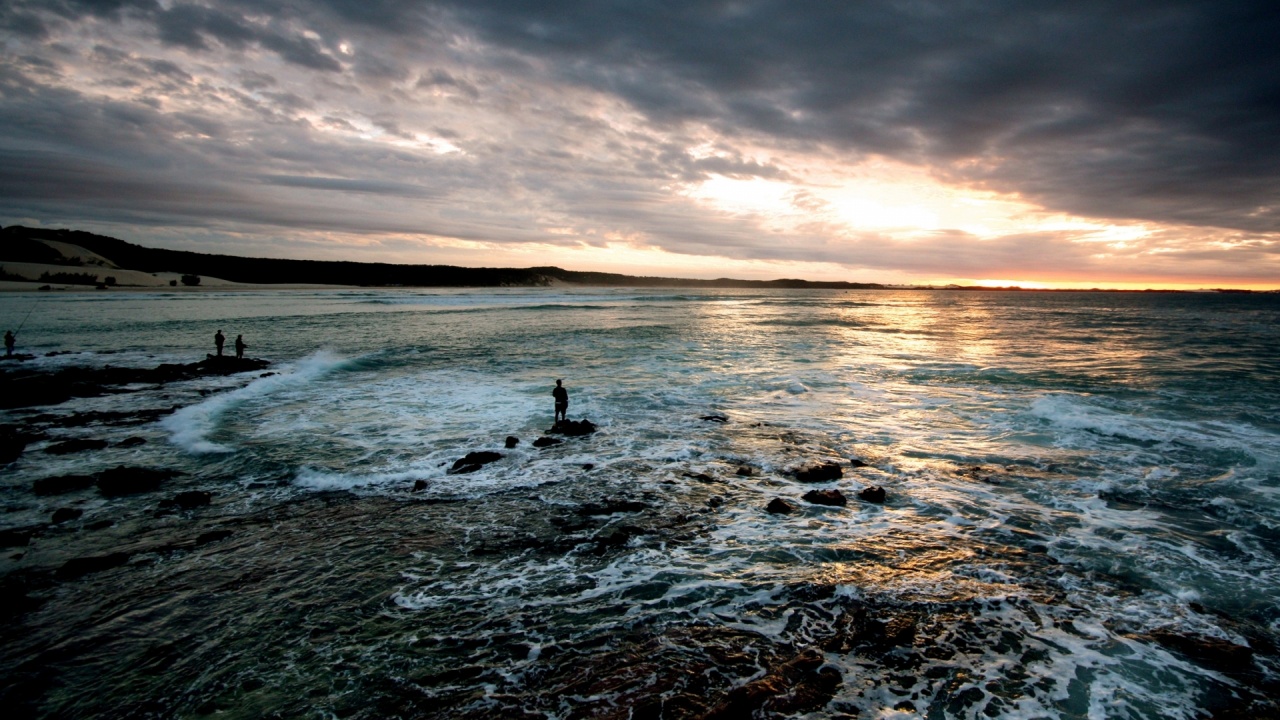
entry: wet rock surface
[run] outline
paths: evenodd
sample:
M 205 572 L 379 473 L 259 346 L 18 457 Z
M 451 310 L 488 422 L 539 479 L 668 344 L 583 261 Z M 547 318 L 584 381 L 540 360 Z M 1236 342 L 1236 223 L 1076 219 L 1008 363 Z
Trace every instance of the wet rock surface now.
M 153 368 L 103 367 L 99 368 L 79 367 L 64 368 L 51 372 L 20 366 L 0 369 L 0 409 L 7 409 L 60 404 L 72 398 L 101 396 L 106 394 L 130 392 L 125 386 L 141 384 L 163 384 L 214 375 L 228 375 L 243 372 L 258 371 L 269 367 L 270 362 L 261 359 L 207 356 L 205 360 L 188 364 L 162 364 Z
M 839 464 L 831 461 L 812 461 L 790 469 L 788 473 L 799 482 L 812 483 L 836 480 L 843 477 L 843 471 Z
M 778 514 L 788 514 L 795 511 L 796 507 L 791 503 L 781 498 L 773 498 L 766 507 L 766 510 L 771 513 Z
M 449 471 L 451 474 L 465 474 L 475 472 L 481 469 L 485 465 L 501 460 L 503 456 L 499 453 L 491 451 L 474 451 L 459 459 L 454 462 Z
M 182 474 L 176 470 L 142 467 L 118 466 L 101 472 L 96 475 L 96 482 L 99 492 L 106 497 L 113 497 L 157 491 L 165 481 Z
M 886 500 L 886 492 L 881 486 L 872 486 L 860 490 L 858 495 L 860 499 L 866 502 L 878 504 L 883 504 Z
M 585 418 L 577 421 L 571 420 L 566 420 L 558 421 L 548 432 L 554 434 L 559 434 L 569 436 L 583 436 L 596 432 L 597 426 Z
M 819 505 L 841 507 L 847 506 L 848 502 L 847 498 L 839 490 L 830 489 L 826 490 L 812 490 L 807 492 L 803 495 L 802 499 L 810 503 Z

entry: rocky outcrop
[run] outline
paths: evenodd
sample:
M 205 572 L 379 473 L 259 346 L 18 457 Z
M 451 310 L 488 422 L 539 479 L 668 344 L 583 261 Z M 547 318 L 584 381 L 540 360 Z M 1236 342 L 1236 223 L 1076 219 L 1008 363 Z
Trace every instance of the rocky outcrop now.
M 8 369 L 0 374 L 0 409 L 7 409 L 58 404 L 77 397 L 94 397 L 106 394 L 132 392 L 127 386 L 137 384 L 160 384 L 214 375 L 228 375 L 242 372 L 262 370 L 271 364 L 265 360 L 247 358 L 238 360 L 229 356 L 208 356 L 204 361 L 187 364 L 162 364 L 154 368 L 86 367 L 70 367 L 51 372 L 23 367 Z
M 98 439 L 75 439 L 61 442 L 60 442 L 45 448 L 43 451 L 49 454 L 60 455 L 95 450 L 105 449 L 108 445 L 107 441 Z
M 90 475 L 65 475 L 39 479 L 34 481 L 32 489 L 35 495 L 42 496 L 60 495 L 89 488 L 95 484 L 96 478 Z
M 520 441 L 518 437 L 512 436 L 508 436 L 505 440 L 505 448 L 510 449 L 514 448 L 518 445 Z
M 205 491 L 187 491 L 178 494 L 172 498 L 164 500 L 160 504 L 161 509 L 174 509 L 187 510 L 210 505 L 212 497 L 212 493 Z
M 842 478 L 843 473 L 839 464 L 829 461 L 814 461 L 790 469 L 787 473 L 800 482 L 824 482 Z
M 563 441 L 559 439 L 546 436 L 542 436 L 533 441 L 532 445 L 537 448 L 543 448 L 558 445 L 563 443 Z
M 111 497 L 157 491 L 162 483 L 183 473 L 174 470 L 139 467 L 118 466 L 97 474 L 97 484 L 99 492 L 104 496 Z
M 569 436 L 584 436 L 595 432 L 597 428 L 596 424 L 591 423 L 587 418 L 578 421 L 568 420 L 559 421 L 547 432 Z
M 847 505 L 848 500 L 839 490 L 829 489 L 827 490 L 812 490 L 804 494 L 802 499 L 809 503 L 827 506 L 834 506 L 843 507 Z
M 480 470 L 485 465 L 500 460 L 503 456 L 499 453 L 491 451 L 480 451 L 469 453 L 464 457 L 456 461 L 449 471 L 452 474 L 466 474 Z
M 880 486 L 871 486 L 863 489 L 859 493 L 859 497 L 862 501 L 878 504 L 883 504 L 886 500 L 886 491 Z
M 791 503 L 781 498 L 773 498 L 766 507 L 766 511 L 775 514 L 789 514 L 796 509 Z

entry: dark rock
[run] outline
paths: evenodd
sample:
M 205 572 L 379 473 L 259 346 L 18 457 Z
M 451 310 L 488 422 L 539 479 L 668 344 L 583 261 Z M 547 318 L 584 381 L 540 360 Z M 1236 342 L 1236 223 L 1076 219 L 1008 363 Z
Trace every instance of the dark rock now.
M 100 493 L 107 497 L 115 497 L 123 495 L 143 493 L 157 490 L 163 482 L 182 473 L 173 470 L 138 467 L 117 466 L 117 467 L 97 473 L 97 484 Z
M 592 463 L 586 463 L 582 465 L 582 469 L 585 471 L 589 471 L 593 469 L 594 469 L 595 465 Z
M 804 494 L 802 499 L 810 503 L 828 506 L 834 506 L 843 507 L 847 505 L 847 498 L 838 490 L 829 489 L 827 490 L 812 490 Z
M 62 580 L 72 580 L 94 573 L 121 566 L 128 562 L 131 556 L 124 552 L 116 552 L 105 555 L 76 558 L 68 561 L 55 572 L 55 577 Z
M 563 443 L 563 441 L 559 439 L 546 436 L 542 436 L 533 441 L 532 446 L 539 448 L 543 448 L 558 445 Z
M 7 464 L 17 459 L 25 449 L 26 445 L 36 439 L 25 431 L 23 427 L 18 425 L 0 425 L 0 464 Z
M 895 614 L 886 617 L 875 617 L 867 607 L 860 607 L 840 615 L 835 624 L 835 633 L 826 642 L 824 646 L 829 652 L 846 653 L 855 650 L 866 650 L 873 653 L 882 654 L 896 647 L 908 647 L 914 643 L 917 633 L 918 617 L 909 613 Z
M 587 503 L 580 506 L 576 511 L 579 516 L 609 515 L 621 512 L 637 512 L 647 509 L 651 506 L 640 501 L 615 500 L 606 498 L 602 503 Z
M 122 448 L 127 448 L 139 446 L 148 443 L 145 438 L 137 436 L 132 436 L 116 444 L 116 446 Z
M 94 531 L 113 526 L 115 522 L 109 519 L 103 519 L 86 525 L 84 526 L 86 530 Z
M 825 665 L 822 654 L 814 649 L 808 649 L 763 676 L 732 690 L 709 712 L 702 716 L 703 720 L 734 720 L 751 717 L 800 714 L 823 707 L 831 700 L 843 679 L 838 671 Z
M 160 503 L 160 508 L 174 508 L 188 510 L 203 506 L 207 506 L 211 504 L 212 493 L 205 491 L 186 491 L 179 494 L 170 499 L 165 500 Z
M 789 514 L 795 510 L 795 506 L 781 498 L 773 498 L 766 507 L 767 512 L 778 514 Z
M 602 552 L 608 549 L 621 547 L 629 543 L 632 538 L 648 534 L 650 531 L 646 529 L 629 525 L 620 525 L 613 530 L 609 535 L 595 537 L 598 552 Z
M 195 546 L 201 546 L 225 539 L 233 534 L 231 530 L 222 529 L 205 532 L 198 536 L 195 541 Z
M 736 475 L 745 477 L 749 477 L 753 475 L 753 469 L 749 466 L 739 466 L 736 471 Z
M 107 441 L 98 439 L 74 439 L 54 444 L 44 449 L 44 452 L 51 454 L 59 455 L 92 450 L 98 450 L 106 448 L 108 445 Z
M 484 465 L 497 461 L 503 457 L 501 454 L 490 451 L 469 452 L 465 457 L 460 459 L 455 462 L 450 470 L 451 473 L 460 474 L 473 472 L 479 469 Z
M 711 508 L 717 508 L 723 506 L 725 499 L 721 496 L 710 496 L 706 501 L 706 505 Z
M 428 485 L 427 481 L 423 479 L 417 479 L 414 483 L 413 488 L 413 492 L 420 492 L 427 489 Z
M 510 449 L 515 448 L 520 442 L 519 438 L 512 436 L 508 436 L 505 440 L 505 448 Z
M 713 483 L 717 482 L 716 478 L 706 473 L 694 473 L 684 472 L 683 477 L 694 479 L 706 483 Z
M 39 531 L 43 527 L 39 526 L 26 526 L 28 527 L 14 528 L 0 531 L 0 547 L 23 547 L 29 545 L 31 537 Z
M 721 423 L 727 423 L 729 419 L 728 417 L 720 414 L 712 414 L 703 416 L 699 419 L 706 421 Z
M 883 504 L 886 500 L 886 491 L 880 486 L 872 486 L 862 489 L 859 493 L 859 498 L 867 502 L 879 504 Z
M 266 368 L 270 363 L 262 360 L 250 359 L 237 360 L 232 357 L 210 358 L 198 363 L 188 364 L 163 364 L 154 368 L 88 367 L 71 367 L 50 372 L 38 369 L 22 368 L 0 374 L 0 408 L 6 409 L 59 404 L 75 397 L 97 397 L 105 394 L 131 392 L 126 386 L 134 384 L 163 383 L 190 379 L 211 375 L 224 375 Z
M 857 458 L 850 458 L 850 466 L 853 468 L 858 468 L 867 467 L 868 463 Z
M 597 426 L 585 418 L 579 421 L 567 420 L 559 421 L 547 432 L 569 436 L 581 436 L 590 434 L 596 432 Z
M 59 495 L 91 487 L 96 481 L 95 477 L 87 475 L 66 475 L 39 479 L 33 482 L 33 492 L 40 496 Z
M 839 479 L 843 476 L 842 468 L 836 463 L 828 461 L 819 461 L 806 464 L 790 470 L 790 474 L 799 482 L 822 482 Z
M 83 514 L 83 510 L 74 508 L 59 508 L 53 512 L 51 519 L 52 524 L 56 524 L 80 518 Z
M 1156 630 L 1150 634 L 1151 638 L 1163 646 L 1176 651 L 1194 661 L 1211 669 L 1229 673 L 1237 673 L 1252 670 L 1254 666 L 1253 658 L 1254 652 L 1252 648 L 1239 645 L 1217 638 L 1195 635 L 1187 635 L 1168 630 Z

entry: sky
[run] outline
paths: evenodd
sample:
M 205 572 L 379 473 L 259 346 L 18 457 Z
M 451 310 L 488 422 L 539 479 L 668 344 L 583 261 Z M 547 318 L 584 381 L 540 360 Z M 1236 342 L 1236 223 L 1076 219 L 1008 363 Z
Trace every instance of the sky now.
M 253 256 L 516 267 L 544 265 L 645 275 L 1052 287 L 1280 288 L 1280 14 L 1273 2 L 913 0 L 719 2 L 313 0 L 5 0 L 0 5 L 0 224 L 86 229 L 149 246 Z

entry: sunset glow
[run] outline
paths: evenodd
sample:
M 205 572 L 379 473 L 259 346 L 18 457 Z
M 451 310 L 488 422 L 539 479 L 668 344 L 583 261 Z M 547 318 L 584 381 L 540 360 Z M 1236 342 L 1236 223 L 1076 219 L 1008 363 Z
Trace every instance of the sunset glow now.
M 360 23 L 335 6 L 300 2 L 271 16 L 255 5 L 184 0 L 164 5 L 130 4 L 81 16 L 19 0 L 2 51 L 9 74 L 0 80 L 0 147 L 10 172 L 0 195 L 0 224 L 80 228 L 156 246 L 259 256 L 427 263 L 564 265 L 574 269 L 683 276 L 801 277 L 896 284 L 1015 284 L 1026 287 L 1280 288 L 1280 157 L 1270 158 L 1275 108 L 1221 100 L 1268 96 L 1252 85 L 1269 83 L 1225 50 L 1214 68 L 1175 83 L 1200 46 L 1198 10 L 1169 23 L 1160 38 L 1117 38 L 1106 61 L 1082 49 L 1041 56 L 1059 41 L 1022 8 L 1030 22 L 984 56 L 965 39 L 986 36 L 991 17 L 951 8 L 919 18 L 903 7 L 787 14 L 787 25 L 812 29 L 790 36 L 769 3 L 734 10 L 691 4 L 676 24 L 638 9 L 630 18 L 485 3 L 393 2 Z M 1095 38 L 1109 34 L 1090 15 L 1068 16 Z M 1112 98 L 1148 96 L 1111 85 L 1164 94 L 1124 108 Z

